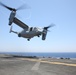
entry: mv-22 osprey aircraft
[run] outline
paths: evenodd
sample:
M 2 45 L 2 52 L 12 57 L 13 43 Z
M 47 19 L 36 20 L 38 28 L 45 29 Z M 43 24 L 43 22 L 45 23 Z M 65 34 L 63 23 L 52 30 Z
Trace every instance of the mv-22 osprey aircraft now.
M 47 29 L 54 26 L 54 24 L 52 24 L 48 26 L 42 28 L 36 27 L 30 27 L 21 21 L 17 18 L 15 17 L 17 9 L 18 10 L 23 9 L 23 5 L 16 9 L 14 8 L 9 7 L 4 4 L 0 2 L 0 6 L 1 5 L 6 8 L 10 10 L 11 11 L 12 11 L 9 18 L 9 25 L 11 26 L 10 31 L 11 32 L 15 33 L 19 36 L 17 37 L 22 37 L 27 38 L 28 41 L 35 36 L 41 37 L 39 36 L 42 35 L 42 40 L 45 40 L 46 38 L 47 33 L 49 30 Z M 17 32 L 12 30 L 12 25 L 11 27 L 12 23 L 14 23 L 24 29 L 20 32 Z M 27 7 L 26 6 L 26 8 L 27 8 Z

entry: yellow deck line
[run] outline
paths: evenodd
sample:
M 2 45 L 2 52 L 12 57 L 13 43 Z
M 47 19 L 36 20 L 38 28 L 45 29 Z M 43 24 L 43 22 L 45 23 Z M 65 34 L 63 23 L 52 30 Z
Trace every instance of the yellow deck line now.
M 24 60 L 33 61 L 45 63 L 52 64 L 64 65 L 67 66 L 75 66 L 76 68 L 76 64 L 71 64 L 69 63 L 68 65 L 68 63 L 56 62 L 47 61 L 35 59 L 25 58 L 21 58 L 21 60 Z

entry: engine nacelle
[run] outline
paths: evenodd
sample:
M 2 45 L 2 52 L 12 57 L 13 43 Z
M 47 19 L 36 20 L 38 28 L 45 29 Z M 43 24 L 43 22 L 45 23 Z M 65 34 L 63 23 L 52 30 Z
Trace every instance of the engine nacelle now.
M 9 18 L 9 25 L 11 25 L 13 21 L 16 14 L 16 12 L 14 11 L 12 11 Z
M 46 39 L 47 31 L 45 30 L 43 30 L 42 36 L 42 40 L 45 40 Z

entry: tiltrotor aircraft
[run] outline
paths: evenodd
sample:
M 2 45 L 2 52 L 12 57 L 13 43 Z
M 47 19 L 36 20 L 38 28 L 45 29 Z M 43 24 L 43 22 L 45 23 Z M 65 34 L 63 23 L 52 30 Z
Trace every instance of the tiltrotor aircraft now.
M 18 10 L 23 9 L 23 5 L 16 9 L 14 8 L 9 7 L 4 4 L 0 2 L 0 6 L 1 5 L 6 8 L 10 10 L 11 12 L 9 19 L 9 25 L 11 26 L 10 31 L 11 32 L 15 33 L 19 36 L 17 37 L 22 37 L 27 38 L 28 41 L 32 38 L 36 36 L 40 37 L 42 34 L 42 40 L 45 40 L 46 38 L 47 33 L 49 30 L 47 29 L 54 26 L 54 24 L 52 24 L 48 26 L 42 28 L 36 27 L 30 27 L 21 21 L 17 18 L 15 17 L 17 9 Z M 20 32 L 17 32 L 12 30 L 12 25 L 11 27 L 12 23 L 14 23 L 24 29 Z M 26 6 L 26 8 L 27 8 L 27 7 Z

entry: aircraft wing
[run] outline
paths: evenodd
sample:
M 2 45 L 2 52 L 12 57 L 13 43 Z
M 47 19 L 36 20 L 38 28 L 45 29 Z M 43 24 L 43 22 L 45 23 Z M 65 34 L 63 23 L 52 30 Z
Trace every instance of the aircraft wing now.
M 13 22 L 19 26 L 24 29 L 28 29 L 29 28 L 28 25 L 27 25 L 15 17 L 14 18 Z

